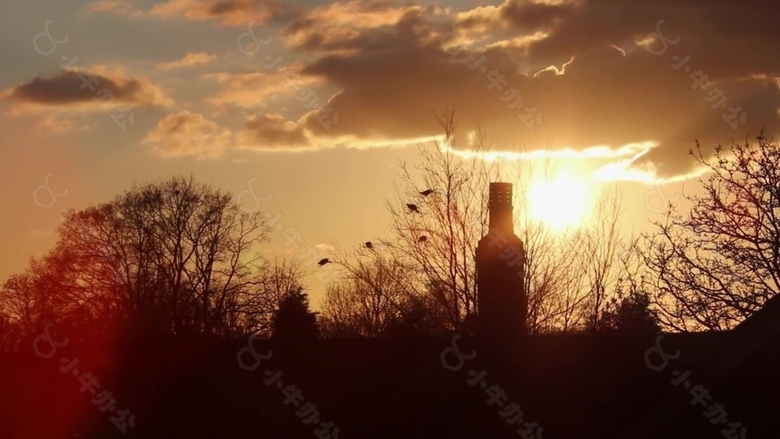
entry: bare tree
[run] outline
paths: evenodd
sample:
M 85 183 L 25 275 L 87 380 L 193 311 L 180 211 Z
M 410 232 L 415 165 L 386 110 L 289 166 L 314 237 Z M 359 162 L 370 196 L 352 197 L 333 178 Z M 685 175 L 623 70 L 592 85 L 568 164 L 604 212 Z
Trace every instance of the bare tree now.
M 530 214 L 531 209 L 529 195 L 533 182 L 540 178 L 549 178 L 556 170 L 548 158 L 540 167 L 529 161 L 520 160 L 510 179 L 515 182 L 514 201 L 515 232 L 524 244 L 526 252 L 524 285 L 528 299 L 527 331 L 532 334 L 562 331 L 569 331 L 578 325 L 585 294 L 583 290 L 583 267 L 582 230 L 576 228 L 562 232 L 554 231 L 544 222 L 533 219 Z
M 15 328 L 17 337 L 27 339 L 40 333 L 48 322 L 56 322 L 63 326 L 75 327 L 89 320 L 89 316 L 84 307 L 79 305 L 79 297 L 70 289 L 64 254 L 56 249 L 41 258 L 31 258 L 29 265 L 23 273 L 10 276 L 0 290 L 0 310 L 9 320 Z
M 699 144 L 689 153 L 709 171 L 709 177 L 700 179 L 705 195 L 684 197 L 692 203 L 692 209 L 683 216 L 671 205 L 664 221 L 655 223 L 657 232 L 645 235 L 643 259 L 656 277 L 655 287 L 658 292 L 655 301 L 662 324 L 669 328 L 682 331 L 706 329 L 715 330 L 729 329 L 750 316 L 779 291 L 780 279 L 780 147 L 762 134 L 758 138 L 758 144 L 734 144 L 726 151 L 718 145 L 711 160 L 705 159 Z
M 408 274 L 411 270 L 391 255 L 387 255 L 379 251 L 373 251 L 350 255 L 337 248 L 336 253 L 343 272 L 338 281 L 331 283 L 328 287 L 322 311 L 322 316 L 327 335 L 335 336 L 379 337 L 385 334 L 389 326 L 402 317 L 407 303 L 412 300 L 419 299 L 414 280 Z
M 242 306 L 237 308 L 236 319 L 242 321 L 247 333 L 261 334 L 267 336 L 271 335 L 273 316 L 283 301 L 292 295 L 296 295 L 302 290 L 305 271 L 299 261 L 281 257 L 268 260 L 264 260 L 259 270 L 259 277 L 256 284 L 250 289 L 244 290 L 241 302 Z
M 464 320 L 475 315 L 477 311 L 475 265 L 476 244 L 487 231 L 487 186 L 498 178 L 497 168 L 481 160 L 461 158 L 454 152 L 457 126 L 453 110 L 438 119 L 444 133 L 443 137 L 429 145 L 419 147 L 420 162 L 413 170 L 403 163 L 394 199 L 388 201 L 387 207 L 391 214 L 391 238 L 380 240 L 384 248 L 397 259 L 419 271 L 424 285 L 437 286 L 432 297 L 451 329 L 460 329 Z M 477 132 L 471 147 L 478 154 L 485 152 L 484 136 Z M 410 208 L 407 204 L 413 204 L 417 209 Z
M 9 279 L 3 287 L 3 307 L 11 309 L 11 318 L 20 322 L 25 332 L 36 330 L 43 324 L 67 319 L 106 333 L 120 325 L 133 331 L 182 333 L 193 332 L 227 336 L 239 335 L 255 329 L 254 312 L 251 308 L 252 293 L 257 294 L 263 260 L 254 250 L 254 246 L 266 239 L 270 230 L 260 213 L 248 214 L 241 212 L 231 195 L 195 182 L 193 178 L 174 178 L 169 180 L 138 185 L 111 201 L 76 212 L 71 212 L 59 230 L 60 238 L 54 250 L 39 261 L 33 261 L 26 273 Z
M 571 283 L 576 279 L 571 276 L 574 263 L 572 239 L 567 236 L 553 236 L 551 231 L 543 224 L 533 224 L 529 222 L 521 226 L 519 236 L 523 241 L 526 249 L 525 276 L 524 280 L 528 303 L 527 329 L 530 334 L 547 332 L 557 329 L 569 320 L 575 309 L 574 298 L 566 295 L 579 290 Z
M 525 282 L 528 300 L 527 330 L 532 333 L 579 331 L 597 321 L 609 296 L 615 294 L 621 271 L 623 258 L 635 252 L 630 244 L 625 242 L 620 225 L 623 210 L 619 191 L 611 188 L 597 196 L 591 214 L 580 225 L 561 231 L 555 231 L 542 221 L 534 220 L 530 215 L 529 194 L 533 183 L 539 179 L 548 179 L 554 176 L 557 170 L 548 158 L 540 165 L 520 160 L 511 179 L 516 182 L 515 201 L 516 232 L 523 241 L 526 249 Z M 557 199 L 549 202 L 562 202 Z
M 616 189 L 604 194 L 598 201 L 594 207 L 594 215 L 581 235 L 581 259 L 583 263 L 584 279 L 586 283 L 587 303 L 588 308 L 585 317 L 587 327 L 592 328 L 598 327 L 606 304 L 609 299 L 610 292 L 614 293 L 620 277 L 621 260 L 628 262 L 628 252 L 632 252 L 633 246 L 624 244 L 621 236 L 620 217 L 624 212 L 620 198 L 620 194 Z

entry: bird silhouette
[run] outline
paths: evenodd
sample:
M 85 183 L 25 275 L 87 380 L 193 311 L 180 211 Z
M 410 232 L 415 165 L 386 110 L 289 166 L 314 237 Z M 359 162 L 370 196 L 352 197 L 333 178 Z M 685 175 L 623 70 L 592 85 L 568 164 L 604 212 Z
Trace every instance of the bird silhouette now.
M 413 212 L 420 213 L 417 205 L 416 204 L 412 204 L 408 203 L 406 205 L 411 212 Z
M 434 192 L 434 190 L 432 189 L 427 189 L 423 191 L 419 194 L 425 197 L 426 197 Z
M 323 266 L 328 263 L 330 263 L 330 260 L 327 258 L 322 258 L 318 263 L 319 266 Z
M 427 240 L 427 236 L 421 236 L 418 238 L 418 242 L 420 243 L 428 241 Z
M 369 249 L 373 249 L 373 245 L 370 241 L 366 241 L 368 242 L 365 242 L 365 247 Z

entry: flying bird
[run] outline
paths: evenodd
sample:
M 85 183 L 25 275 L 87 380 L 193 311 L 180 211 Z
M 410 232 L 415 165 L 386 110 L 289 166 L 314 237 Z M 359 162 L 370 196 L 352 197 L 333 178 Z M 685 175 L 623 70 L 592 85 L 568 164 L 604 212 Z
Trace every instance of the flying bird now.
M 420 243 L 428 241 L 427 240 L 427 236 L 421 236 L 418 238 L 418 242 Z
M 365 247 L 369 249 L 373 249 L 373 244 L 369 241 L 367 242 L 365 242 Z
M 419 194 L 425 197 L 426 197 L 434 192 L 434 190 L 432 189 L 427 189 L 423 191 Z
M 323 266 L 328 263 L 330 263 L 330 260 L 327 258 L 322 258 L 318 263 L 319 266 Z
M 413 212 L 420 213 L 417 205 L 416 204 L 412 204 L 408 203 L 406 205 L 410 211 L 411 212 Z

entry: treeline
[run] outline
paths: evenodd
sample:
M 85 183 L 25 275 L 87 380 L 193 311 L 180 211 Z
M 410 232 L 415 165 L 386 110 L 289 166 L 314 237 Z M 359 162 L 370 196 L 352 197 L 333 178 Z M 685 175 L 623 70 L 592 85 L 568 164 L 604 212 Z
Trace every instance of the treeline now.
M 411 167 L 402 164 L 394 198 L 386 201 L 392 219 L 388 235 L 346 249 L 338 246 L 331 259 L 341 275 L 329 285 L 319 313 L 311 312 L 304 282 L 305 272 L 298 263 L 284 258 L 267 259 L 259 250 L 271 232 L 263 212 L 245 213 L 232 195 L 186 177 L 135 185 L 110 201 L 69 214 L 58 230 L 58 243 L 48 254 L 31 260 L 25 272 L 7 278 L 0 290 L 0 349 L 8 350 L 39 335 L 50 322 L 70 338 L 167 334 L 235 338 L 254 334 L 284 338 L 436 336 L 450 332 L 473 332 L 477 308 L 475 254 L 477 241 L 487 233 L 487 189 L 491 181 L 512 180 L 516 190 L 516 229 L 527 251 L 525 283 L 529 298 L 528 331 L 534 333 L 593 331 L 654 332 L 664 329 L 682 331 L 729 329 L 752 314 L 777 293 L 780 280 L 780 149 L 761 135 L 758 145 L 735 145 L 726 153 L 717 147 L 714 158 L 690 151 L 710 172 L 702 182 L 703 195 L 689 198 L 694 208 L 683 216 L 671 205 L 664 221 L 656 224 L 656 232 L 628 239 L 620 228 L 622 211 L 618 192 L 605 194 L 594 209 L 595 215 L 578 229 L 560 234 L 527 219 L 523 178 L 513 179 L 489 161 L 461 159 L 444 145 L 456 144 L 454 117 L 441 118 L 445 140 L 421 147 L 419 161 Z M 484 153 L 484 137 L 477 135 L 475 149 Z

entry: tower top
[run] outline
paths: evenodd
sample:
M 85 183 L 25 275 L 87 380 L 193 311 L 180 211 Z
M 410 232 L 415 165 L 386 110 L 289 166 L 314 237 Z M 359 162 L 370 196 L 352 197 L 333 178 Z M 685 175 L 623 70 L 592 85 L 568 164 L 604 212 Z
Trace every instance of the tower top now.
M 512 202 L 513 186 L 511 183 L 499 182 L 491 182 L 489 189 L 489 204 L 491 208 L 496 207 L 512 207 Z
M 513 234 L 513 213 L 512 200 L 513 186 L 511 183 L 499 182 L 492 182 L 489 187 L 489 228 L 498 228 L 506 234 Z

